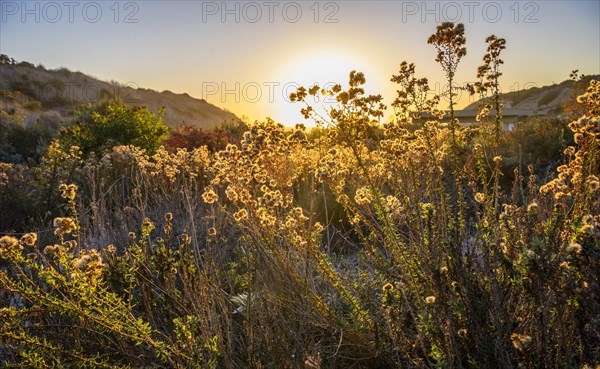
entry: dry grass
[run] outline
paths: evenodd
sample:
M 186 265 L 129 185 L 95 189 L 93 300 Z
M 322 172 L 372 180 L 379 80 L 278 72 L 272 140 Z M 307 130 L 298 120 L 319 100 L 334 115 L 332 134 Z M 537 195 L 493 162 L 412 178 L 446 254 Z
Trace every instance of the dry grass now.
M 71 367 L 350 368 L 584 368 L 600 362 L 599 246 L 600 236 L 599 156 L 600 83 L 594 80 L 580 100 L 587 112 L 570 126 L 577 145 L 564 148 L 564 161 L 553 180 L 544 181 L 523 163 L 516 169 L 512 190 L 504 191 L 500 185 L 503 161 L 493 134 L 494 121 L 477 128 L 447 127 L 435 120 L 422 123 L 417 130 L 407 130 L 407 115 L 385 126 L 382 134 L 375 129 L 382 110 L 377 96 L 363 96 L 363 75 L 352 73 L 348 91 L 336 86 L 324 92 L 337 98 L 339 106 L 318 117 L 306 104 L 304 112 L 324 125 L 320 135 L 309 140 L 302 125 L 290 131 L 271 121 L 252 124 L 240 144 L 211 155 L 205 148 L 171 153 L 161 149 L 152 158 L 134 147 L 115 147 L 102 157 L 82 159 L 76 148 L 67 153 L 52 144 L 39 169 L 36 190 L 43 195 L 46 210 L 65 209 L 48 234 L 0 237 L 0 354 L 6 364 L 19 367 Z M 1 192 L 16 175 L 13 167 L 2 165 L 0 175 Z M 292 98 L 299 101 L 321 91 L 300 89 Z

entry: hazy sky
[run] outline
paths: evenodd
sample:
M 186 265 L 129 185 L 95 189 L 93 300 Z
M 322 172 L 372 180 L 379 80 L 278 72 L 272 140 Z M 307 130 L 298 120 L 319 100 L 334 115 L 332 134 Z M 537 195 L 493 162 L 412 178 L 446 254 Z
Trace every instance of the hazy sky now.
M 443 73 L 435 61 L 435 49 L 425 41 L 441 20 L 465 23 L 468 53 L 458 70 L 457 81 L 472 82 L 485 48 L 485 36 L 492 34 L 508 39 L 502 81 L 505 91 L 562 82 L 574 68 L 586 74 L 600 74 L 600 1 L 321 1 L 54 1 L 0 1 L 0 53 L 50 68 L 66 67 L 106 80 L 112 80 L 162 91 L 184 92 L 254 120 L 270 116 L 289 125 L 303 120 L 297 112 L 300 106 L 289 103 L 287 96 L 298 85 L 334 82 L 346 83 L 349 70 L 356 69 L 365 72 L 369 92 L 383 94 L 388 104 L 394 99 L 395 85 L 389 81 L 402 61 L 415 62 L 418 74 L 428 77 L 435 90 L 443 87 Z

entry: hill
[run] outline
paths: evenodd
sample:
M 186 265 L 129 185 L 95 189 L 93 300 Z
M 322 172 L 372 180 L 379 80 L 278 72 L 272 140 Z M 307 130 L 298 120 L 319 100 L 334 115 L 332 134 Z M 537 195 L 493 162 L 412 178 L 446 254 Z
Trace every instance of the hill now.
M 556 115 L 560 114 L 564 105 L 569 99 L 573 97 L 573 89 L 575 82 L 572 80 L 566 80 L 560 83 L 547 86 L 530 88 L 501 94 L 501 98 L 505 109 L 519 109 L 535 111 L 538 115 Z M 600 79 L 600 75 L 585 76 L 583 86 L 587 86 L 590 79 Z M 481 102 L 477 101 L 464 108 L 464 110 L 478 109 Z
M 0 110 L 6 114 L 18 117 L 27 123 L 40 122 L 55 127 L 70 120 L 70 113 L 75 106 L 98 102 L 104 98 L 120 97 L 128 106 L 145 106 L 156 114 L 161 107 L 165 107 L 163 122 L 168 126 L 177 127 L 182 123 L 197 128 L 210 129 L 226 121 L 239 120 L 234 114 L 219 108 L 201 99 L 194 98 L 185 93 L 178 94 L 167 91 L 160 92 L 131 85 L 122 84 L 114 81 L 108 82 L 100 80 L 80 72 L 73 72 L 66 68 L 51 70 L 25 62 L 16 63 L 4 55 L 0 62 Z

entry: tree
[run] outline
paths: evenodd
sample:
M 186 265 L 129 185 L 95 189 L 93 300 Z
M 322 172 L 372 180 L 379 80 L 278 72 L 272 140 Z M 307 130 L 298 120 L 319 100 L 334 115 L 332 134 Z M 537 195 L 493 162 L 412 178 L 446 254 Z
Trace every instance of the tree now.
M 11 58 L 4 54 L 0 54 L 0 64 L 11 64 L 10 62 Z
M 157 116 L 145 107 L 128 107 L 121 102 L 105 101 L 99 104 L 86 107 L 76 111 L 75 124 L 63 131 L 61 135 L 60 142 L 62 146 L 79 146 L 85 156 L 94 151 L 98 155 L 105 149 L 120 145 L 132 145 L 144 149 L 151 154 L 157 150 L 168 129 L 162 122 L 163 108 Z

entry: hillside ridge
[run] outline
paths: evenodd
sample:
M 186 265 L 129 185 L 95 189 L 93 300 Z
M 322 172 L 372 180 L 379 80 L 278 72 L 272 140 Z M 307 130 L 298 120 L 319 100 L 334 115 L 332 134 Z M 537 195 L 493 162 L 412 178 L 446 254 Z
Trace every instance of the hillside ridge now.
M 188 126 L 205 129 L 210 129 L 225 122 L 240 121 L 236 115 L 209 103 L 205 100 L 195 98 L 186 93 L 177 94 L 167 90 L 160 92 L 138 86 L 132 83 L 121 83 L 114 81 L 103 81 L 78 71 L 74 72 L 66 68 L 61 68 L 52 70 L 26 62 L 17 62 L 4 56 L 0 61 L 0 110 L 22 117 L 25 123 L 33 123 L 38 122 L 56 126 L 70 121 L 73 108 L 82 105 L 97 103 L 105 99 L 120 98 L 128 106 L 144 106 L 156 114 L 164 106 L 163 124 L 175 128 L 184 123 Z
M 569 79 L 556 84 L 538 87 L 536 86 L 521 90 L 507 92 L 499 95 L 505 109 L 521 109 L 534 111 L 541 115 L 557 115 L 561 114 L 564 104 L 568 102 L 573 96 L 573 90 L 574 84 L 579 83 Z M 466 106 L 463 110 L 479 109 L 481 103 L 481 99 Z M 584 77 L 582 86 L 587 86 L 591 79 L 600 79 L 600 75 L 590 75 Z

